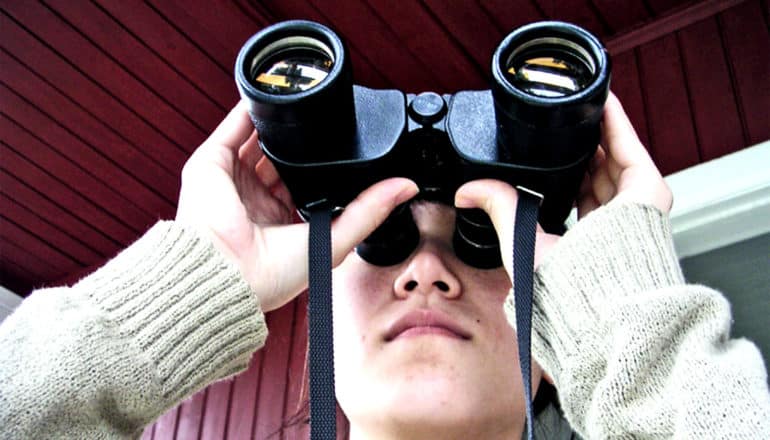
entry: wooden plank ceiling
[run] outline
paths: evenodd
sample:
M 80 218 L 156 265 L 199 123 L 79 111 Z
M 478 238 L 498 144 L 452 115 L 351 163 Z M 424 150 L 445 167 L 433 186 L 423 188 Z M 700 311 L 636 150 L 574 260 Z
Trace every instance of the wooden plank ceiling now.
M 770 42 L 767 0 L 702 1 L 666 0 L 483 0 L 471 1 L 309 0 L 221 1 L 187 0 L 1 0 L 0 11 L 0 283 L 25 296 L 34 287 L 72 281 L 94 269 L 138 237 L 157 220 L 174 218 L 181 169 L 187 157 L 238 99 L 231 72 L 237 52 L 247 38 L 267 24 L 291 18 L 312 19 L 333 26 L 349 43 L 356 82 L 370 87 L 443 92 L 487 88 L 490 54 L 507 31 L 522 24 L 543 19 L 559 19 L 580 24 L 604 39 L 613 58 L 613 89 L 622 99 L 638 131 L 664 174 L 770 139 Z M 272 335 L 267 347 L 255 356 L 251 370 L 234 381 L 218 383 L 167 414 L 146 432 L 145 438 L 268 438 L 294 410 L 302 387 L 305 350 L 304 298 L 268 316 Z M 307 428 L 301 425 L 281 438 L 304 438 Z
M 173 218 L 179 187 L 179 174 L 185 160 L 238 98 L 232 79 L 232 65 L 242 43 L 257 30 L 270 23 L 291 18 L 313 19 L 332 26 L 349 42 L 357 82 L 371 87 L 446 92 L 487 87 L 490 54 L 506 32 L 518 25 L 547 18 L 576 22 L 600 36 L 608 45 L 614 61 L 613 84 L 662 170 L 668 173 L 768 139 L 770 127 L 767 116 L 770 49 L 766 1 L 711 1 L 690 3 L 679 0 L 644 0 L 628 1 L 586 0 L 446 1 L 398 2 L 371 0 L 336 2 L 314 0 L 248 1 L 88 1 L 46 0 L 0 2 L 0 204 L 0 275 L 2 284 L 25 296 L 33 287 L 74 280 L 125 247 L 159 218 Z

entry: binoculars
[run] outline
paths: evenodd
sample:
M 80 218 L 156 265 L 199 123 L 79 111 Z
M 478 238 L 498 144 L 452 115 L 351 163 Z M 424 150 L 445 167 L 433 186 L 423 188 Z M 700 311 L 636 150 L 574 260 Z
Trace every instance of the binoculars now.
M 397 90 L 376 90 L 353 84 L 349 55 L 341 38 L 328 28 L 315 22 L 295 20 L 279 23 L 262 30 L 247 41 L 239 53 L 234 76 L 241 96 L 250 103 L 249 114 L 259 134 L 260 147 L 275 167 L 287 187 L 301 216 L 305 219 L 318 207 L 339 211 L 371 184 L 390 177 L 407 177 L 418 183 L 421 198 L 451 205 L 457 188 L 467 181 L 491 177 L 542 196 L 539 221 L 547 232 L 561 232 L 600 138 L 600 122 L 609 87 L 610 63 L 605 49 L 595 37 L 576 25 L 555 21 L 533 23 L 514 30 L 495 49 L 491 64 L 492 90 L 464 91 L 442 95 L 432 92 L 406 94 Z M 407 203 L 398 207 L 380 227 L 355 249 L 370 264 L 387 266 L 404 261 L 416 247 L 420 238 Z M 455 255 L 465 263 L 481 269 L 499 267 L 501 260 L 497 236 L 489 218 L 481 210 L 458 210 L 453 241 Z

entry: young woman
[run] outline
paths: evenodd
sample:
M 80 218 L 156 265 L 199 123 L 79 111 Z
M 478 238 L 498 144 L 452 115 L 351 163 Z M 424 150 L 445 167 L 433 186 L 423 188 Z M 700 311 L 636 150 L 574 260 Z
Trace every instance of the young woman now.
M 0 329 L 0 438 L 132 438 L 166 409 L 211 382 L 242 371 L 267 336 L 263 313 L 291 301 L 307 284 L 307 224 L 289 224 L 292 203 L 270 164 L 262 159 L 244 105 L 238 105 L 185 165 L 176 221 L 160 223 L 103 268 L 70 288 L 46 289 L 33 293 Z M 563 237 L 538 233 L 533 324 L 534 388 L 547 379 L 558 389 L 563 415 L 543 410 L 535 428 L 539 438 L 569 438 L 572 429 L 585 438 L 770 438 L 770 404 L 765 367 L 756 346 L 744 340 L 729 340 L 730 314 L 728 303 L 717 291 L 685 284 L 673 248 L 667 220 L 672 195 L 636 136 L 617 99 L 611 95 L 606 106 L 602 142 L 583 187 L 578 206 L 580 221 Z M 360 195 L 333 224 L 336 383 L 338 400 L 351 424 L 350 439 L 515 439 L 524 433 L 524 409 L 510 294 L 511 262 L 496 270 L 479 270 L 463 265 L 452 253 L 453 208 L 421 201 L 410 205 L 421 235 L 419 247 L 403 263 L 390 267 L 372 267 L 351 252 L 399 204 L 417 195 L 416 185 L 405 179 L 389 179 L 373 186 Z M 500 181 L 482 180 L 466 184 L 456 193 L 455 206 L 484 208 L 494 222 L 505 256 L 510 255 L 517 191 Z

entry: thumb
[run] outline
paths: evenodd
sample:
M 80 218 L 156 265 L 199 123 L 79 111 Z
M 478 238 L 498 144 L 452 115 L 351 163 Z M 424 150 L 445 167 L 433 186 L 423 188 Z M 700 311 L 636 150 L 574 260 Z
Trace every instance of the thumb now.
M 248 263 L 253 267 L 259 267 L 261 271 L 248 280 L 252 286 L 261 286 L 256 290 L 264 311 L 273 310 L 285 304 L 307 286 L 308 278 L 308 247 L 309 225 L 305 223 L 299 224 L 255 227 L 262 239 L 262 261 L 252 261 Z M 383 181 L 371 186 L 350 203 L 343 212 L 332 224 L 332 240 L 333 266 L 337 266 L 351 250 L 379 226 L 394 208 L 417 194 L 418 188 L 416 184 L 408 179 L 395 178 Z
M 337 266 L 354 247 L 360 243 L 378 227 L 398 205 L 414 197 L 419 191 L 418 186 L 411 180 L 404 178 L 390 178 L 377 183 L 364 191 L 346 207 L 342 213 L 332 224 L 332 240 L 333 266 Z
M 513 238 L 516 212 L 518 200 L 518 191 L 505 182 L 488 179 L 469 182 L 459 188 L 455 197 L 455 205 L 459 208 L 478 208 L 484 210 L 490 217 L 497 233 L 500 246 L 502 261 L 508 273 L 512 275 Z M 538 223 L 536 232 L 535 265 L 539 265 L 549 250 L 558 241 L 558 236 L 546 233 Z
M 492 221 L 498 236 L 503 263 L 510 276 L 512 265 L 513 230 L 518 196 L 516 189 L 501 181 L 489 179 L 483 179 L 466 183 L 459 188 L 455 195 L 455 205 L 459 208 L 476 208 L 484 210 Z

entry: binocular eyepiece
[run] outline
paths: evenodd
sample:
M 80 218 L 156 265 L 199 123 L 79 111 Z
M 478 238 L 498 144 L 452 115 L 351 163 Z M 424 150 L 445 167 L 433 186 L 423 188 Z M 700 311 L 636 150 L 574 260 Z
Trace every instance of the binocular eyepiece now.
M 421 197 L 451 205 L 457 187 L 471 180 L 490 177 L 543 194 L 539 221 L 547 231 L 560 232 L 600 138 L 600 123 L 610 81 L 610 63 L 605 50 L 595 37 L 577 26 L 560 22 L 539 22 L 516 29 L 501 42 L 492 56 L 492 90 L 461 91 L 449 96 L 430 92 L 414 95 L 395 90 L 375 90 L 353 84 L 350 62 L 343 41 L 327 27 L 310 21 L 288 21 L 265 28 L 247 41 L 239 53 L 234 72 L 240 95 L 250 103 L 250 116 L 259 134 L 260 146 L 280 175 L 304 219 L 318 205 L 340 210 L 371 184 L 389 177 L 408 177 L 421 188 Z M 360 256 L 374 265 L 391 265 L 405 260 L 417 246 L 420 237 L 407 205 L 397 208 L 381 227 L 356 248 Z M 497 236 L 488 217 L 480 210 L 458 210 L 453 243 L 456 256 L 473 267 L 490 268 L 501 265 Z

